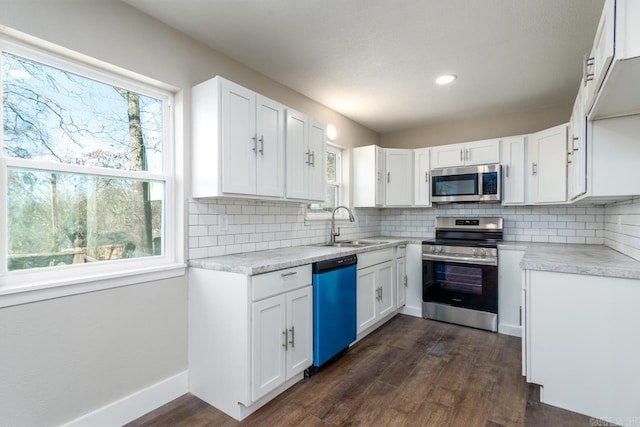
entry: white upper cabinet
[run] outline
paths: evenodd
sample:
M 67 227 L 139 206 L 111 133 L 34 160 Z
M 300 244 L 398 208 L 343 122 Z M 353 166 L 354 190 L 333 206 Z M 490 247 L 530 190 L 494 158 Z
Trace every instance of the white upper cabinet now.
M 500 139 L 489 139 L 480 141 L 431 147 L 431 162 L 433 168 L 442 168 L 455 167 L 469 165 L 476 165 L 500 163 Z
M 324 125 L 295 110 L 287 109 L 286 116 L 286 198 L 304 201 L 325 201 L 325 171 L 324 167 L 326 138 Z
M 596 119 L 640 113 L 640 85 L 637 84 L 640 73 L 640 9 L 640 3 L 636 0 L 606 0 L 596 33 L 592 50 L 585 59 L 584 70 L 584 79 L 587 83 L 587 91 L 585 112 L 590 119 Z
M 522 205 L 526 203 L 526 136 L 515 136 L 502 139 L 501 144 L 503 182 L 502 205 Z
M 215 77 L 192 88 L 193 144 L 192 178 L 193 197 L 219 197 L 224 196 L 262 198 L 283 198 L 285 186 L 284 177 L 284 106 L 241 86 L 220 77 Z
M 385 189 L 385 202 L 386 206 L 411 206 L 413 202 L 413 150 L 407 149 L 385 149 L 386 182 Z
M 256 169 L 257 180 L 256 185 L 256 193 L 260 195 L 282 197 L 284 193 L 285 166 L 284 143 L 284 111 L 282 105 L 263 96 L 257 95 L 257 119 L 256 126 L 258 139 L 257 144 L 258 151 Z
M 431 156 L 433 168 L 440 168 L 455 167 L 464 165 L 464 148 L 465 144 L 447 144 L 449 145 L 436 146 L 431 148 Z
M 533 204 L 560 203 L 566 202 L 567 192 L 567 123 L 528 136 L 529 172 L 531 201 Z
M 414 165 L 413 150 L 407 149 L 386 149 L 372 145 L 353 148 L 354 184 L 353 206 L 358 207 L 409 206 L 413 206 L 413 184 L 414 178 L 413 171 Z
M 586 192 L 586 164 L 587 160 L 586 143 L 586 132 L 587 120 L 584 111 L 584 103 L 586 94 L 585 90 L 581 87 L 574 104 L 570 121 L 568 147 L 568 166 L 567 170 L 568 182 L 568 200 L 573 200 Z
M 430 176 L 430 148 L 414 149 L 414 202 L 415 206 L 431 207 L 430 192 L 431 181 Z
M 640 114 L 592 121 L 588 122 L 587 133 L 587 190 L 585 194 L 580 200 L 587 198 L 602 201 L 612 201 L 631 198 L 640 194 L 640 169 L 638 159 L 640 159 Z

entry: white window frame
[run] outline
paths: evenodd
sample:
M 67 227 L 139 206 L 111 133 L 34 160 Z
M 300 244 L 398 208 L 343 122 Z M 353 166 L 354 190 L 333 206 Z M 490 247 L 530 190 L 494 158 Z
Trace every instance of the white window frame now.
M 94 59 L 50 44 L 27 36 L 16 38 L 12 30 L 0 29 L 0 52 L 6 52 L 89 78 L 161 100 L 163 104 L 163 171 L 159 174 L 143 171 L 131 171 L 57 163 L 53 162 L 5 157 L 3 151 L 3 133 L 0 133 L 0 234 L 6 236 L 7 226 L 7 172 L 9 168 L 16 168 L 89 174 L 93 176 L 164 182 L 165 191 L 163 219 L 163 233 L 164 254 L 146 257 L 27 270 L 8 271 L 8 243 L 6 238 L 0 239 L 0 307 L 8 306 L 64 296 L 184 275 L 186 266 L 184 262 L 184 233 L 183 229 L 184 209 L 180 209 L 183 191 L 175 182 L 182 182 L 177 172 L 175 139 L 173 134 L 174 124 L 174 92 L 167 86 L 130 72 Z M 3 113 L 0 109 L 0 122 Z
M 328 142 L 326 144 L 326 152 L 333 152 L 337 154 L 340 160 L 339 162 L 337 175 L 338 181 L 336 182 L 327 180 L 326 185 L 338 185 L 339 189 L 339 205 L 343 205 L 350 208 L 350 199 L 348 191 L 349 176 L 350 172 L 349 165 L 349 156 L 350 150 L 335 144 Z M 324 221 L 331 220 L 331 212 L 312 212 L 309 208 L 309 204 L 305 204 L 305 220 L 312 221 Z M 336 212 L 335 218 L 341 220 L 348 220 L 348 214 L 343 208 Z M 325 175 L 326 178 L 326 170 Z

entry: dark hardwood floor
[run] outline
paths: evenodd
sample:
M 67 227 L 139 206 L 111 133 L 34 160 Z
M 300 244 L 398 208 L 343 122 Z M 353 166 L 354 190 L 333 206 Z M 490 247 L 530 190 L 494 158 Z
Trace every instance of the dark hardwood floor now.
M 398 316 L 348 350 L 344 355 L 313 376 L 300 382 L 243 421 L 238 422 L 189 393 L 131 423 L 129 427 L 162 426 L 367 426 L 593 426 L 589 417 L 539 403 L 537 387 L 526 383 L 521 374 L 519 338 L 402 315 Z

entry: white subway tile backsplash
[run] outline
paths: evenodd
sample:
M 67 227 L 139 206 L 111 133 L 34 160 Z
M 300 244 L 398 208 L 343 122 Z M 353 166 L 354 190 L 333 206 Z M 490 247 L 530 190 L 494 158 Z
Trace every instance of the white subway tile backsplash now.
M 560 243 L 607 244 L 615 249 L 628 248 L 628 252 L 640 254 L 640 202 L 636 202 L 634 207 L 624 204 L 611 207 L 589 206 L 583 207 L 550 206 L 530 207 L 502 207 L 498 204 L 463 204 L 437 205 L 433 208 L 415 209 L 383 209 L 371 208 L 353 209 L 357 222 L 338 221 L 341 234 L 340 239 L 358 239 L 381 235 L 404 237 L 418 239 L 429 239 L 435 236 L 435 217 L 440 216 L 500 216 L 504 218 L 504 240 Z M 192 200 L 189 204 L 189 259 L 319 243 L 329 240 L 329 221 L 305 221 L 303 205 L 283 202 L 224 199 L 209 200 Z
M 635 259 L 640 260 L 640 198 L 636 198 L 627 201 L 609 205 L 605 207 L 603 232 L 606 245 L 614 249 Z

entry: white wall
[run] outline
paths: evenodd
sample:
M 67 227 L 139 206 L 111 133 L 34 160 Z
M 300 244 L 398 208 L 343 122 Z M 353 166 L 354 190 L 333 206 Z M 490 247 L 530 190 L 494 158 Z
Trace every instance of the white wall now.
M 32 426 L 55 425 L 70 421 L 187 369 L 187 277 L 142 284 L 0 309 L 0 425 Z M 332 123 L 339 129 L 336 143 L 347 146 L 355 144 L 377 144 L 379 138 L 376 133 L 200 44 L 117 0 L 0 0 L 0 29 L 16 30 L 169 85 L 176 89 L 176 139 L 185 148 L 177 153 L 177 168 L 188 172 L 177 184 L 184 187 L 184 197 L 180 204 L 172 208 L 185 219 L 183 235 L 187 232 L 187 208 L 190 184 L 190 87 L 219 74 L 327 123 Z M 187 239 L 180 236 L 179 240 L 187 251 Z

